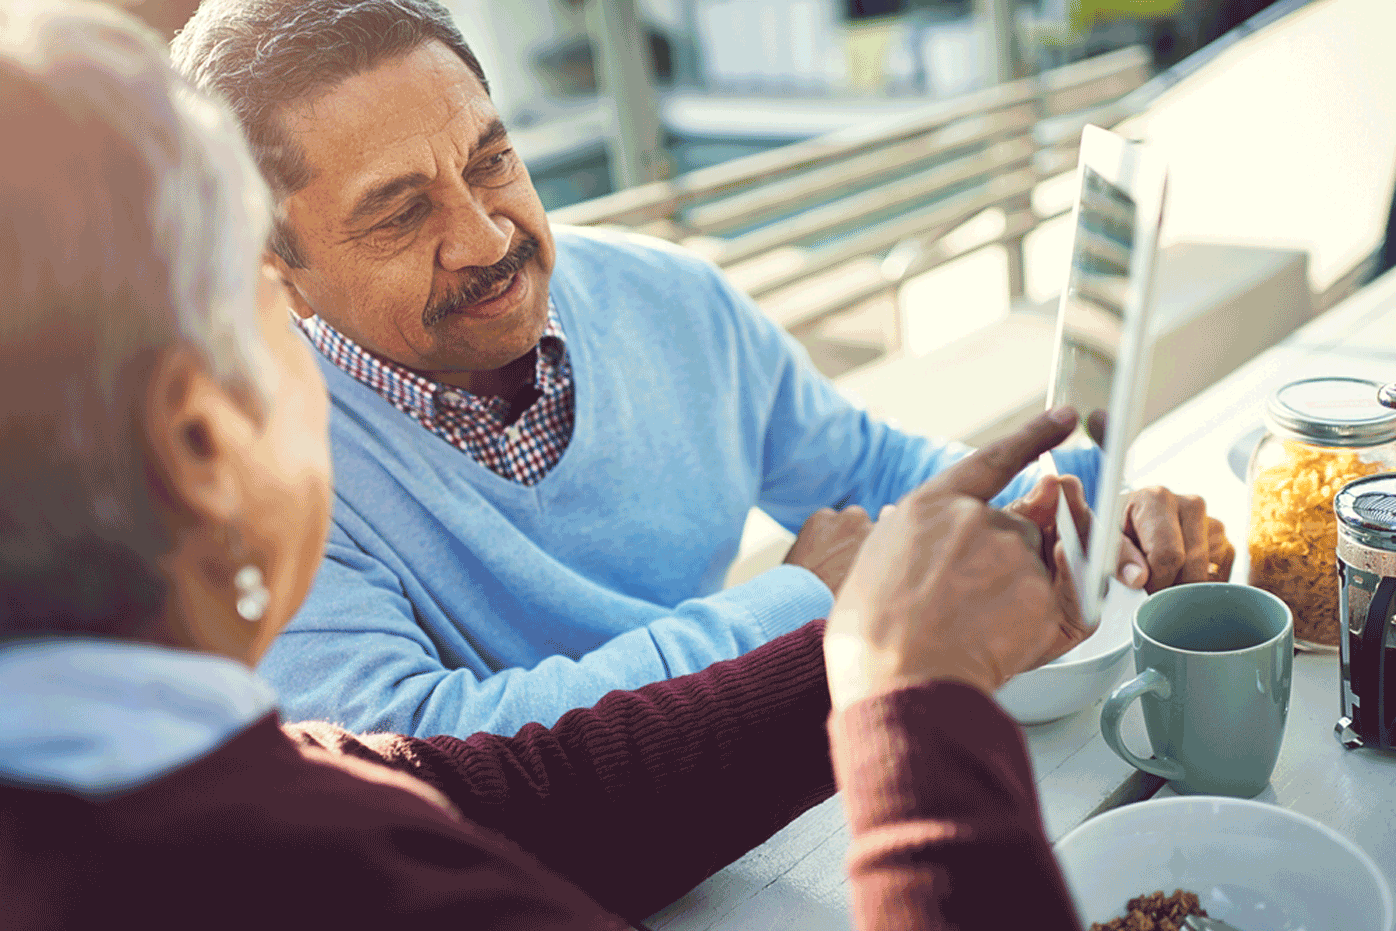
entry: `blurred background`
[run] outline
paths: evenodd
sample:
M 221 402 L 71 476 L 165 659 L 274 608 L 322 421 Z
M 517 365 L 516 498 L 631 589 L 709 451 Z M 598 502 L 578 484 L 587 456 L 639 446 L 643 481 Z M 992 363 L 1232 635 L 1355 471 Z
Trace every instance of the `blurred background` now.
M 1152 68 L 1165 69 L 1241 23 L 1276 0 L 445 0 L 490 76 L 496 104 L 514 133 L 546 207 L 559 207 L 611 192 L 619 185 L 678 174 L 829 131 L 868 117 L 983 88 L 996 80 L 1025 76 L 1132 44 L 1148 48 Z M 628 70 L 638 85 L 623 90 L 629 106 L 655 109 L 658 150 L 639 165 L 617 165 L 626 155 L 606 143 L 613 121 L 603 60 L 608 41 L 635 59 Z M 196 4 L 188 0 L 128 0 L 123 4 L 171 36 Z
M 474 36 L 490 74 L 509 74 L 508 95 L 497 102 L 514 127 L 546 207 L 561 206 L 609 192 L 623 182 L 676 174 L 839 128 L 866 116 L 982 88 L 998 77 L 996 39 L 1010 42 L 1010 77 L 1018 77 L 1113 49 L 1147 44 L 1155 67 L 1166 67 L 1227 31 L 1274 0 L 1031 0 L 720 0 L 636 0 L 614 4 L 622 17 L 635 10 L 656 100 L 663 155 L 653 170 L 622 173 L 604 144 L 605 104 L 598 104 L 597 48 L 605 41 L 595 15 L 590 26 L 583 0 L 450 0 L 463 21 L 499 24 Z

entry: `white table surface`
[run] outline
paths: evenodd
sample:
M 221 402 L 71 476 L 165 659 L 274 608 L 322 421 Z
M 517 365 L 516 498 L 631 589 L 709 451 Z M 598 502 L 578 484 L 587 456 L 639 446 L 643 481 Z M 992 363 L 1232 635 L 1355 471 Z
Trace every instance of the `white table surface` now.
M 1135 487 L 1155 483 L 1207 497 L 1210 512 L 1226 522 L 1231 540 L 1243 551 L 1247 502 L 1244 482 L 1234 471 L 1234 461 L 1253 444 L 1264 403 L 1274 388 L 1300 377 L 1341 374 L 1396 381 L 1396 275 L 1381 279 L 1151 426 L 1133 446 L 1129 474 Z M 849 928 L 844 862 L 849 834 L 837 796 L 800 817 L 781 832 L 649 920 L 655 931 L 706 931 L 710 929 L 796 929 L 842 931 Z M 1296 659 L 1291 706 L 1284 745 L 1271 785 L 1258 798 L 1311 816 L 1355 841 L 1376 860 L 1396 887 L 1396 754 L 1342 748 L 1331 732 L 1338 714 L 1336 657 L 1300 654 Z M 1172 791 L 1129 767 L 1106 747 L 1098 732 L 1099 705 L 1055 722 L 1025 728 L 1049 836 L 1054 840 L 1094 813 Z M 1136 751 L 1149 748 L 1137 704 L 1125 716 L 1125 739 Z
M 844 860 L 850 841 L 840 798 L 836 796 L 806 813 L 760 847 L 746 855 L 646 922 L 654 931 L 750 931 L 754 929 L 799 929 L 806 931 L 847 931 L 851 926 L 847 913 L 848 894 Z M 1110 750 L 1100 738 L 1098 720 L 1102 698 L 1089 709 L 1053 722 L 1024 728 L 1049 837 L 1055 840 L 1093 813 L 1146 797 L 1156 789 L 1160 781 L 1138 773 Z M 1126 716 L 1123 731 L 1131 746 L 1145 746 L 1147 739 L 1140 714 Z

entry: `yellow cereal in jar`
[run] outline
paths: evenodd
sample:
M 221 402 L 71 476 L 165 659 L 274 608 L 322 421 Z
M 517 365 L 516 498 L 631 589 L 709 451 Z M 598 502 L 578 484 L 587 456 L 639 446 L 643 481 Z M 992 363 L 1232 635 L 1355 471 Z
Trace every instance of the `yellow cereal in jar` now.
M 1251 522 L 1248 535 L 1251 584 L 1274 593 L 1288 604 L 1294 616 L 1295 636 L 1306 641 L 1331 645 L 1339 643 L 1338 584 L 1336 572 L 1336 529 L 1332 500 L 1341 487 L 1354 479 L 1382 471 L 1381 464 L 1365 462 L 1354 452 L 1316 448 L 1293 440 L 1285 440 L 1283 462 L 1259 472 L 1253 480 Z

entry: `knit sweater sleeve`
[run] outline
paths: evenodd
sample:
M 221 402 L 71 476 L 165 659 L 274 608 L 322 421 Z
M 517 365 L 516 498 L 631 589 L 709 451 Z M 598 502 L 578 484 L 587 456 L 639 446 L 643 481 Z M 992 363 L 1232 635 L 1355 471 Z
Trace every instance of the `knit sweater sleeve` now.
M 480 604 L 467 603 L 458 622 L 436 597 L 446 579 L 464 587 L 474 585 L 472 556 L 440 558 L 442 578 L 425 588 L 419 569 L 403 562 L 358 516 L 345 509 L 338 512 L 315 583 L 304 605 L 258 663 L 258 671 L 274 685 L 289 720 L 331 720 L 354 731 L 404 733 L 423 738 L 445 733 L 467 736 L 481 730 L 509 736 L 531 721 L 550 726 L 569 710 L 593 705 L 605 694 L 691 673 L 754 648 L 829 612 L 834 596 L 814 574 L 799 566 L 780 566 L 742 584 L 701 597 L 689 597 L 634 627 L 605 639 L 579 654 L 564 655 L 561 647 L 531 663 L 488 670 L 485 656 L 463 657 L 462 643 L 487 654 L 526 637 L 545 642 L 547 637 L 513 632 L 511 619 L 531 617 L 539 594 L 504 592 L 502 577 L 483 569 L 477 574 L 506 598 L 494 617 L 482 622 Z M 611 592 L 604 601 L 579 604 L 577 626 L 564 617 L 558 620 L 561 641 L 597 635 L 579 628 L 621 599 Z M 590 586 L 575 587 L 576 572 L 545 563 L 534 580 L 579 592 L 579 600 L 594 596 Z M 373 539 L 372 546 L 360 545 L 356 539 Z M 559 611 L 556 604 L 538 611 Z M 454 641 L 454 657 L 445 649 Z
M 1026 928 L 1080 931 L 1069 895 L 1045 835 L 1026 752 L 1019 730 L 987 696 L 964 684 L 934 683 L 863 701 L 830 718 L 829 731 L 834 763 L 853 837 L 849 858 L 854 926 L 859 931 Z
M 716 303 L 725 306 L 741 338 L 739 343 L 750 356 L 743 369 L 749 382 L 741 394 L 764 424 L 760 507 L 788 529 L 796 533 L 810 514 L 822 506 L 860 505 L 873 515 L 972 451 L 971 447 L 953 440 L 909 434 L 883 420 L 874 417 L 847 398 L 812 363 L 805 349 L 714 269 Z M 1080 477 L 1088 495 L 1093 495 L 1100 463 L 1098 449 L 1055 453 L 1058 471 Z M 1041 474 L 1035 465 L 1022 472 L 991 502 L 999 507 L 1025 494 Z M 954 397 L 926 397 L 917 403 L 948 409 L 957 402 Z
M 328 725 L 294 725 L 289 730 L 301 743 L 368 759 L 411 773 L 440 791 L 470 821 L 502 833 L 612 911 L 636 921 L 666 905 L 834 792 L 824 724 L 829 709 L 822 653 L 823 622 L 814 622 L 736 659 L 716 664 L 703 671 L 628 692 L 611 692 L 592 708 L 570 711 L 551 728 L 529 724 L 511 739 L 481 733 L 464 740 L 442 735 L 425 741 L 393 735 L 355 736 Z

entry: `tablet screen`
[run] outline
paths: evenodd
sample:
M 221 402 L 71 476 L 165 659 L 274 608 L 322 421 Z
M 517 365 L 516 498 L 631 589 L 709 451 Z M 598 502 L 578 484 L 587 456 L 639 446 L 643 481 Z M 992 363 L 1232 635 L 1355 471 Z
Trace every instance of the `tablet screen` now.
M 1048 405 L 1073 405 L 1081 415 L 1081 425 L 1063 446 L 1097 447 L 1099 468 L 1094 501 L 1088 501 L 1095 515 L 1090 541 L 1079 541 L 1064 500 L 1059 500 L 1057 525 L 1087 624 L 1096 622 L 1118 558 L 1123 512 L 1121 494 L 1126 449 L 1139 428 L 1148 367 L 1145 343 L 1150 306 L 1148 299 L 1167 175 L 1161 163 L 1142 149 L 1105 130 L 1089 126 L 1084 130 L 1069 272 L 1059 306 L 1057 340 L 1048 393 Z
M 1082 424 L 1064 446 L 1102 445 L 1106 418 L 1111 400 L 1120 352 L 1135 230 L 1135 205 L 1130 196 L 1085 165 L 1065 299 L 1062 305 L 1063 321 L 1057 359 L 1049 395 L 1051 406 L 1070 404 L 1082 414 Z M 1098 514 L 1102 501 L 1090 502 Z M 1102 486 L 1098 494 L 1108 493 Z

